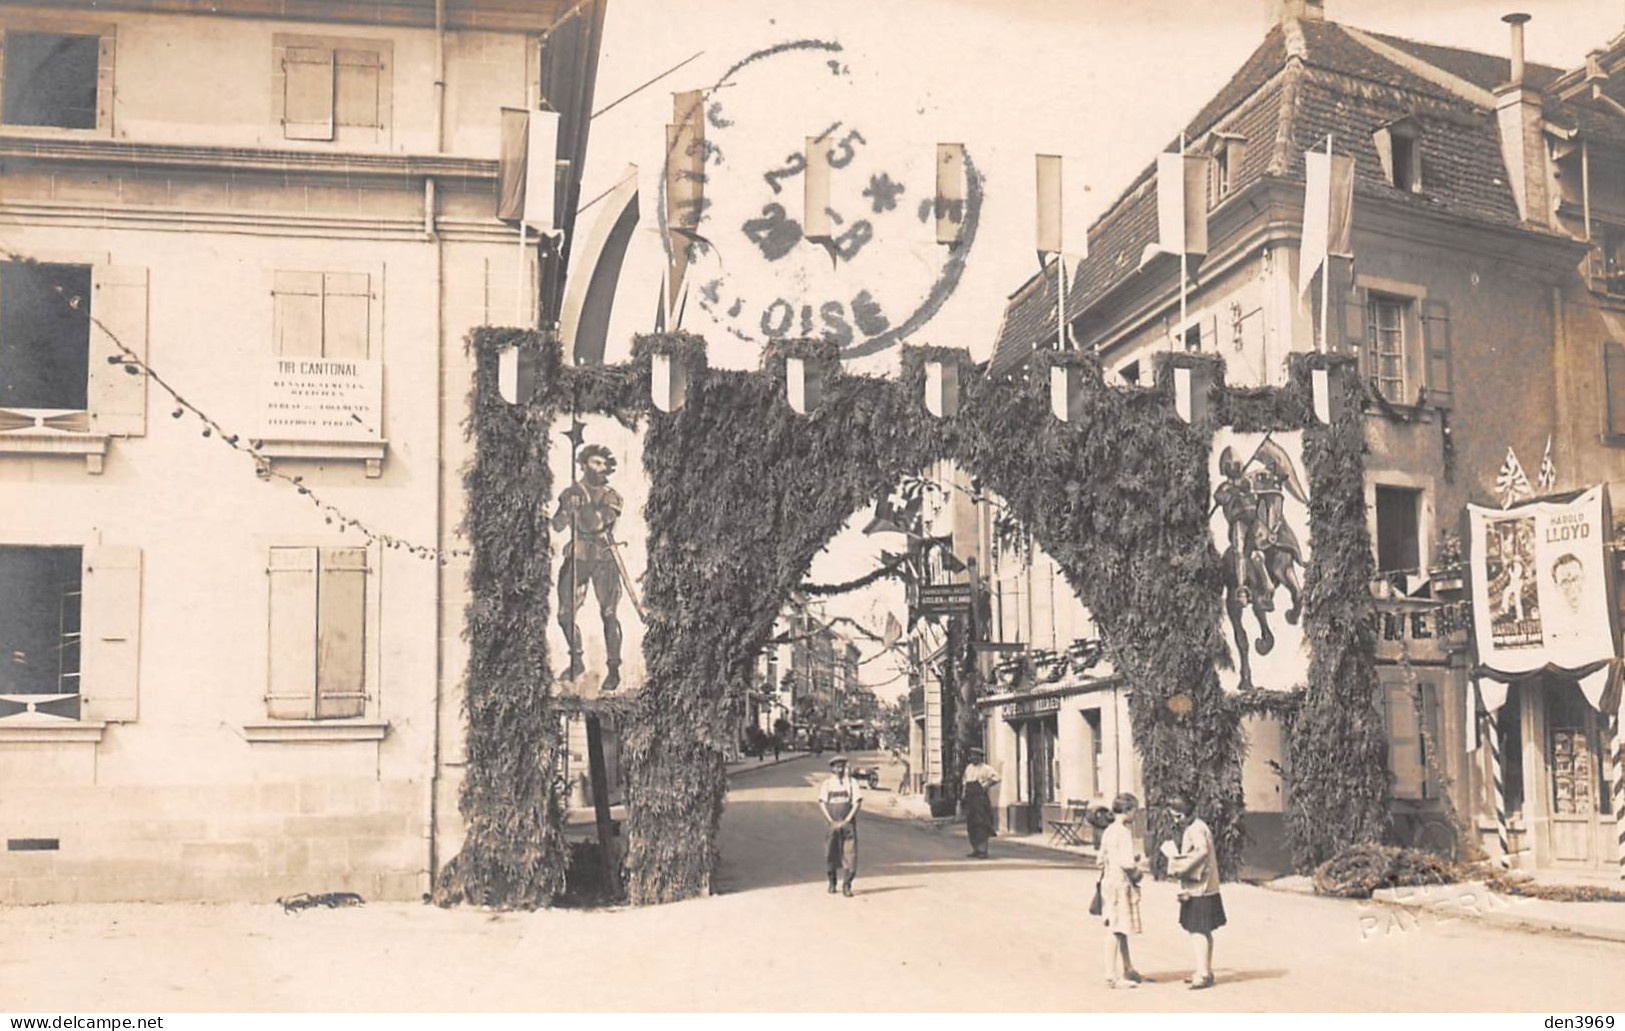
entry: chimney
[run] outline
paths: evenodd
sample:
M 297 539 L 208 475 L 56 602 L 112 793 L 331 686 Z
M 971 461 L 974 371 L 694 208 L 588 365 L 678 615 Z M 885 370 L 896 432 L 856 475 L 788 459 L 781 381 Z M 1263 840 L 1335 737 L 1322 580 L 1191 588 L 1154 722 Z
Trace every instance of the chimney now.
M 1521 219 L 1526 222 L 1548 227 L 1551 223 L 1547 161 L 1541 96 L 1525 82 L 1524 27 L 1531 15 L 1513 12 L 1501 19 L 1510 26 L 1510 82 L 1496 90 L 1496 115 L 1504 161 Z
M 1325 19 L 1325 0 L 1266 0 L 1266 31 L 1283 24 L 1290 19 L 1310 21 L 1320 21 Z

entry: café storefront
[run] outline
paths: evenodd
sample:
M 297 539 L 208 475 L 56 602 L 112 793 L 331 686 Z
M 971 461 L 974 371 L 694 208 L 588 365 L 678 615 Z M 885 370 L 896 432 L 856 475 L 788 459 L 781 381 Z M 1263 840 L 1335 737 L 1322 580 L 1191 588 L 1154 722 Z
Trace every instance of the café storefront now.
M 1090 799 L 1098 802 L 1124 790 L 1144 794 L 1139 785 L 1138 761 L 1133 752 L 1127 690 L 1120 677 L 1109 675 L 1071 679 L 1027 691 L 995 694 L 977 701 L 983 720 L 987 761 L 1000 771 L 1001 782 L 994 792 L 995 819 L 1000 833 L 1025 834 L 1051 831 L 1055 823 L 1072 822 Z

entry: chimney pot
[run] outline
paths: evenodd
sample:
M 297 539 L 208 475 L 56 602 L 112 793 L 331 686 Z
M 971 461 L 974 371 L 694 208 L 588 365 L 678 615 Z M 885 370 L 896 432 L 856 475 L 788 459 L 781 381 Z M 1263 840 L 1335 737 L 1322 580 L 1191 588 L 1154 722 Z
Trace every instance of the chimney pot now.
M 1525 70 L 1524 41 L 1524 25 L 1532 19 L 1528 13 L 1515 12 L 1506 15 L 1501 19 L 1510 26 L 1511 42 L 1511 57 L 1510 84 L 1514 86 L 1522 86 L 1524 82 Z

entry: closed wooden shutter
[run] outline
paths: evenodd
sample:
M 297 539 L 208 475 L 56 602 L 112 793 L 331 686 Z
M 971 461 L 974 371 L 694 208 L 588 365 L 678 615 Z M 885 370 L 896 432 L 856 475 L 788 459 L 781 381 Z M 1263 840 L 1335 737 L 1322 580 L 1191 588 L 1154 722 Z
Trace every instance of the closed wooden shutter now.
M 309 547 L 272 547 L 268 554 L 269 603 L 267 712 L 272 719 L 310 719 L 315 717 L 317 594 L 317 549 Z
M 1422 698 L 1421 729 L 1423 736 L 1423 747 L 1421 751 L 1423 770 L 1422 778 L 1424 795 L 1429 798 L 1441 797 L 1443 786 L 1435 778 L 1434 769 L 1442 772 L 1444 759 L 1442 744 L 1438 686 L 1430 681 L 1417 684 Z M 1430 756 L 1432 760 L 1432 769 L 1429 764 Z
M 81 637 L 81 711 L 83 720 L 95 722 L 134 721 L 138 715 L 142 552 L 136 547 L 102 545 L 83 549 Z
M 316 673 L 318 718 L 358 717 L 365 713 L 365 636 L 367 552 L 365 548 L 325 548 L 320 551 L 316 634 L 317 642 Z
M 1401 681 L 1387 681 L 1384 685 L 1388 734 L 1389 768 L 1393 778 L 1392 797 L 1404 799 L 1423 799 L 1424 768 L 1421 747 L 1419 716 L 1411 686 Z
M 1367 366 L 1370 361 L 1366 323 L 1367 318 L 1368 292 L 1361 287 L 1343 292 L 1341 319 L 1343 338 L 1343 349 L 1360 356 L 1361 374 L 1368 378 L 1375 373 Z
M 1449 306 L 1443 301 L 1428 299 L 1421 303 L 1421 318 L 1428 402 L 1439 407 L 1450 407 L 1453 402 L 1453 364 L 1451 322 Z
M 285 52 L 283 62 L 284 84 L 284 136 L 290 139 L 332 140 L 334 136 L 334 116 L 335 60 L 331 50 L 317 48 L 289 47 Z
M 1607 400 L 1607 432 L 1612 435 L 1625 435 L 1625 345 L 1615 341 L 1605 341 L 1604 346 L 1604 375 Z
M 381 61 L 379 53 L 367 50 L 341 50 L 335 54 L 336 78 L 334 105 L 334 120 L 338 126 L 381 128 L 380 95 Z
M 324 283 L 322 273 L 279 271 L 275 274 L 273 289 L 273 329 L 275 354 L 293 356 L 321 356 L 324 329 L 323 300 Z
M 145 433 L 147 377 L 144 371 L 131 372 L 121 363 L 116 364 L 109 359 L 146 359 L 148 332 L 148 269 L 130 266 L 99 265 L 94 268 L 91 307 L 92 322 L 89 337 L 88 405 L 93 432 L 116 435 L 139 436 Z
M 367 274 L 327 273 L 322 276 L 323 284 L 322 311 L 322 353 L 325 357 L 364 359 L 368 357 L 368 331 L 370 312 L 370 278 Z
M 103 132 L 111 132 L 114 106 L 114 60 L 116 52 L 114 30 L 110 28 L 99 38 L 97 71 L 96 114 L 96 127 Z

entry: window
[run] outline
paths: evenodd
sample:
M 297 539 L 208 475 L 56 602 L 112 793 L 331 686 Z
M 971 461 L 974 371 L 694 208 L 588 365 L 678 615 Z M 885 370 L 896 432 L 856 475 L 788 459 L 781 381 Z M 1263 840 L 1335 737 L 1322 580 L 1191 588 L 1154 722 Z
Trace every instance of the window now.
M 1139 361 L 1135 360 L 1124 365 L 1119 371 L 1119 375 L 1124 382 L 1135 385 L 1139 385 L 1141 374 Z
M 1208 204 L 1210 209 L 1218 206 L 1232 191 L 1235 179 L 1240 170 L 1245 150 L 1245 138 L 1231 133 L 1216 133 L 1210 146 L 1212 159 L 1209 163 Z
M 268 715 L 274 719 L 328 719 L 364 716 L 366 703 L 366 630 L 368 575 L 367 549 L 359 547 L 272 547 L 269 552 L 269 666 Z
M 369 357 L 370 277 L 363 273 L 345 273 L 280 271 L 274 276 L 274 354 L 320 357 L 365 359 Z
M 387 139 L 391 101 L 389 67 L 391 45 L 386 41 L 280 35 L 276 36 L 273 96 L 285 139 L 361 142 L 380 142 Z
M 1385 714 L 1388 733 L 1389 771 L 1393 779 L 1392 796 L 1403 799 L 1425 799 L 1438 797 L 1441 789 L 1429 769 L 1430 756 L 1436 768 L 1442 759 L 1439 734 L 1438 692 L 1434 684 L 1427 682 L 1406 683 L 1403 677 L 1385 681 Z
M 32 725 L 80 721 L 118 721 L 135 719 L 138 662 L 141 564 L 139 548 L 105 546 L 97 547 L 2 545 L 0 553 L 0 665 L 0 727 L 20 723 Z
M 1603 378 L 1606 397 L 1606 434 L 1625 440 L 1625 345 L 1615 341 L 1605 341 L 1603 345 Z
M 87 405 L 91 321 L 85 315 L 92 292 L 92 271 L 90 266 L 7 263 L 0 263 L 0 408 L 83 411 Z
M 147 270 L 123 266 L 0 262 L 0 454 L 29 450 L 23 438 L 42 430 L 133 436 L 145 433 L 146 373 L 127 371 L 124 359 L 145 357 L 147 332 Z
M 33 713 L 78 720 L 80 713 L 81 550 L 69 547 L 0 547 L 0 596 L 8 600 L 0 609 L 0 719 Z
M 1376 489 L 1377 567 L 1379 573 L 1402 573 L 1418 571 L 1420 566 L 1420 547 L 1419 514 L 1421 491 L 1407 488 L 1377 485 Z
M 1367 343 L 1367 375 L 1377 392 L 1392 404 L 1408 404 L 1412 400 L 1407 393 L 1406 325 L 1412 303 L 1409 299 L 1373 292 L 1368 295 L 1366 317 Z
M 1593 249 L 1589 263 L 1592 289 L 1615 295 L 1625 295 L 1625 226 L 1596 221 L 1592 227 Z
M 92 33 L 77 33 L 7 30 L 0 53 L 0 74 L 4 74 L 0 90 L 0 120 L 8 125 L 93 130 L 105 126 L 110 97 L 106 92 L 111 82 L 111 39 Z
M 1421 125 L 1416 118 L 1408 116 L 1375 131 L 1373 138 L 1387 181 L 1396 189 L 1407 192 L 1422 192 L 1421 147 Z

